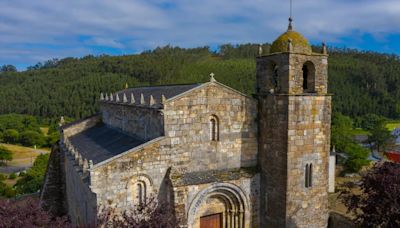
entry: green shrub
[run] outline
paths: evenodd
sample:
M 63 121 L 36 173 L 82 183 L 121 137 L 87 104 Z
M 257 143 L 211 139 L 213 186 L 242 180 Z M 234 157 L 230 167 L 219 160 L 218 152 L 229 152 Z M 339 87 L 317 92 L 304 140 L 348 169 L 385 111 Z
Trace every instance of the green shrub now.
M 39 191 L 42 185 L 44 177 L 47 167 L 48 160 L 49 158 L 49 154 L 40 154 L 36 159 L 33 165 L 22 178 L 18 180 L 14 187 L 15 187 L 16 190 L 18 194 L 22 194 L 33 193 Z
M 11 161 L 13 157 L 11 151 L 9 150 L 5 147 L 0 145 L 0 166 L 2 162 Z
M 13 129 L 8 129 L 4 131 L 3 136 L 3 141 L 7 143 L 14 144 L 18 142 L 19 140 L 19 132 L 17 130 Z
M 20 143 L 25 146 L 29 146 L 28 147 L 36 145 L 37 146 L 41 146 L 45 144 L 45 139 L 43 135 L 35 131 L 27 130 L 22 133 L 20 137 Z
M 13 174 L 10 174 L 8 178 L 12 180 L 16 179 L 17 175 L 15 173 L 11 173 Z

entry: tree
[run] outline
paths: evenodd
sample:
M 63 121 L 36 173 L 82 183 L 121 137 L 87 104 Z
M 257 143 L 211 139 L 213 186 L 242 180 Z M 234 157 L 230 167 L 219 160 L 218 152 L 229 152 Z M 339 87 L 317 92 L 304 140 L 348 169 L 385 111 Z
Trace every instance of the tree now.
M 68 227 L 68 222 L 66 217 L 61 217 L 53 218 L 46 212 L 41 208 L 39 204 L 39 200 L 34 198 L 29 197 L 19 200 L 14 200 L 0 199 L 0 227 L 8 228 L 21 227 L 41 227 L 45 228 L 58 227 Z
M 361 128 L 368 131 L 372 130 L 373 128 L 381 124 L 386 121 L 386 118 L 383 117 L 372 113 L 368 113 L 368 114 L 363 116 L 361 119 Z
M 45 144 L 45 139 L 43 135 L 35 131 L 28 130 L 24 132 L 23 132 L 20 137 L 20 143 L 25 146 L 35 146 L 33 145 L 41 146 Z
M 6 147 L 0 145 L 0 165 L 8 161 L 11 161 L 13 159 L 12 152 L 7 149 Z
M 351 133 L 351 131 L 353 127 L 353 123 L 350 117 L 342 115 L 341 113 L 334 113 L 332 121 L 332 127 L 331 132 L 332 138 L 331 136 L 332 145 L 335 146 L 335 147 L 338 152 L 342 152 L 344 153 L 348 144 L 354 143 L 353 136 Z
M 384 122 L 378 122 L 371 130 L 371 134 L 368 139 L 371 145 L 379 152 L 384 152 L 390 144 L 394 144 L 394 137 L 391 133 L 385 126 Z
M 348 208 L 349 212 L 355 213 L 355 222 L 361 227 L 400 227 L 400 165 L 395 163 L 387 162 L 383 163 L 377 163 L 369 172 L 362 176 L 360 188 L 360 191 L 353 191 L 349 188 L 345 188 L 341 193 L 341 199 Z
M 15 66 L 11 65 L 3 65 L 0 69 L 0 73 L 5 72 L 17 72 L 17 70 Z
M 339 113 L 335 113 L 332 122 L 332 131 L 331 129 L 332 135 L 332 145 L 336 147 L 336 151 L 346 154 L 347 156 L 346 160 L 344 164 L 346 172 L 358 172 L 361 168 L 369 163 L 368 158 L 369 154 L 368 150 L 362 147 L 354 141 L 353 136 L 351 132 L 353 124 L 351 118 L 343 115 Z
M 3 138 L 4 142 L 8 143 L 13 144 L 17 143 L 19 140 L 19 134 L 17 130 L 13 129 L 9 129 L 5 130 L 3 134 Z
M 369 160 L 367 159 L 369 155 L 369 151 L 366 149 L 355 143 L 349 143 L 346 147 L 345 149 L 347 157 L 345 163 L 344 163 L 346 171 L 347 172 L 355 173 L 361 171 L 362 167 L 369 164 Z

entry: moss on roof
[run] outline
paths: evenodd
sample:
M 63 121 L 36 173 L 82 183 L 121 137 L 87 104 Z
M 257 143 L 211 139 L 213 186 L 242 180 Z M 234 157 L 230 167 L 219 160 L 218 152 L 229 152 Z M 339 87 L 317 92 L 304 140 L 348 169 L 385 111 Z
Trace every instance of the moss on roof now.
M 272 53 L 283 52 L 287 52 L 288 48 L 288 40 L 290 39 L 292 40 L 293 52 L 307 53 L 311 53 L 312 49 L 308 41 L 304 36 L 297 32 L 290 30 L 287 31 L 280 36 L 272 43 L 270 51 Z

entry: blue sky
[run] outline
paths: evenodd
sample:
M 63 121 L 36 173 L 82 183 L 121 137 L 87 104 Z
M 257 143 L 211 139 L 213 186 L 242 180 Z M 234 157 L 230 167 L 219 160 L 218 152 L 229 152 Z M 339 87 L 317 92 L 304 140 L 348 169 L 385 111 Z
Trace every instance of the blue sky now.
M 214 47 L 226 43 L 258 43 L 271 42 L 287 28 L 287 20 L 289 12 L 289 0 L 178 0 L 172 1 L 162 0 L 35 0 L 0 0 L 0 65 L 12 64 L 22 71 L 26 67 L 52 58 L 81 57 L 90 54 L 98 55 L 103 53 L 112 55 L 133 54 L 167 44 L 184 47 L 210 46 Z M 400 0 L 293 0 L 294 28 L 303 34 L 315 45 L 325 41 L 330 45 L 400 54 Z

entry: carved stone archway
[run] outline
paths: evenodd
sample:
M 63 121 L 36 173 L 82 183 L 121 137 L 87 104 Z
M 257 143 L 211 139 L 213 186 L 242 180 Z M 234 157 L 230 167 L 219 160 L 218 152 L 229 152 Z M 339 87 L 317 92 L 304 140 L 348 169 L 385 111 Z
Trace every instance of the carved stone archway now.
M 207 212 L 220 213 L 222 214 L 222 228 L 240 228 L 249 227 L 250 221 L 250 217 L 248 201 L 243 192 L 238 186 L 228 183 L 216 183 L 199 192 L 192 201 L 189 207 L 187 215 L 189 228 L 196 228 L 200 227 L 200 217 L 205 216 Z

